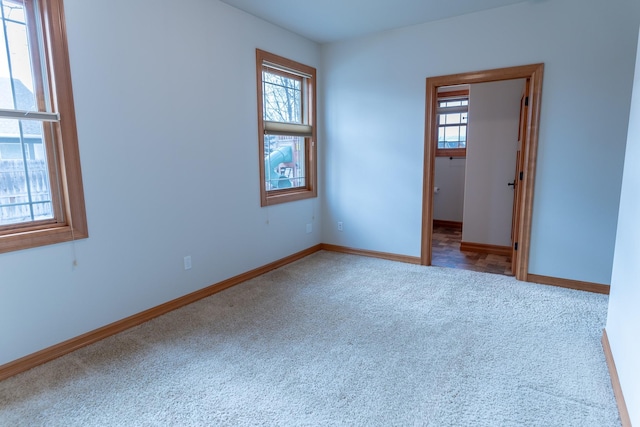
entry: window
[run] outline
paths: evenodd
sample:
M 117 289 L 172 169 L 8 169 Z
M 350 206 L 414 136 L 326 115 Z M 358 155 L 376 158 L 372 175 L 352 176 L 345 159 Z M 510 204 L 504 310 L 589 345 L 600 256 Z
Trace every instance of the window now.
M 457 91 L 441 92 L 438 95 L 438 108 L 437 112 L 438 128 L 438 135 L 436 156 L 458 156 L 462 157 L 466 156 L 467 130 L 468 114 L 469 94 L 468 90 Z
M 315 87 L 316 69 L 261 50 L 257 49 L 256 53 L 258 97 L 258 126 L 259 136 L 261 205 L 264 206 L 314 197 L 317 195 L 316 126 Z
M 0 141 L 0 253 L 87 237 L 87 231 L 70 74 L 63 13 L 61 0 L 0 0 Z

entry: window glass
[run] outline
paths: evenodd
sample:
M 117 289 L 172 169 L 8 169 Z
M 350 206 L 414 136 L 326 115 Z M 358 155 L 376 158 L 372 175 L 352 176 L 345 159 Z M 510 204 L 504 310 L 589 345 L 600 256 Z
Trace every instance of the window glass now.
M 23 120 L 0 118 L 0 225 L 37 221 L 53 218 L 51 186 L 46 155 L 47 151 L 43 143 L 43 122 L 36 120 Z M 4 29 L 0 33 L 0 108 L 7 110 L 30 111 L 37 110 L 36 95 L 34 85 L 33 70 L 24 3 L 14 1 L 2 0 L 2 9 L 0 13 Z
M 263 73 L 263 111 L 265 120 L 272 121 L 290 123 L 302 123 L 302 78 L 293 78 L 265 70 Z
M 2 156 L 0 158 L 0 225 L 37 221 L 53 218 L 52 198 L 46 151 L 43 146 L 42 131 L 42 123 L 35 121 L 23 121 L 2 119 L 0 123 L 0 132 L 4 129 L 10 129 L 9 133 L 0 133 Z
M 443 155 L 453 155 L 458 154 L 455 150 L 464 150 L 466 147 L 466 140 L 468 117 L 467 111 L 468 107 L 468 98 L 459 98 L 438 100 L 438 143 L 437 150 L 447 150 Z
M 29 42 L 25 14 L 25 7 L 21 2 L 2 0 L 2 10 L 1 14 L 3 29 L 0 34 L 0 108 L 7 109 L 30 110 L 36 110 L 35 93 Z
M 300 187 L 304 187 L 306 183 L 305 176 L 305 138 L 293 136 L 269 135 L 265 135 L 265 183 L 267 191 L 281 189 Z

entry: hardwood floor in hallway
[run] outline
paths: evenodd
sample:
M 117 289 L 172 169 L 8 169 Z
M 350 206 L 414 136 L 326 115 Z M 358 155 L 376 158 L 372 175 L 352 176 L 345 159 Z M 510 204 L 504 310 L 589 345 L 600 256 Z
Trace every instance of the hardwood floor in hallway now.
M 511 257 L 500 255 L 472 252 L 460 251 L 460 246 L 462 231 L 457 228 L 441 226 L 434 226 L 433 230 L 432 251 L 432 265 L 436 266 L 470 270 L 482 272 L 511 275 Z

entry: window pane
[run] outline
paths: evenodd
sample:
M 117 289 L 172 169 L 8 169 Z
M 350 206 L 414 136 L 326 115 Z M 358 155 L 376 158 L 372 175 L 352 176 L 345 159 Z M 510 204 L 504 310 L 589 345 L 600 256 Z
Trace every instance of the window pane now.
M 446 114 L 445 117 L 445 124 L 460 124 L 461 122 L 461 114 L 459 113 L 456 113 L 452 114 Z
M 43 123 L 35 121 L 21 121 L 10 119 L 0 119 L 0 225 L 20 223 L 53 218 L 51 192 L 45 146 L 43 142 Z
M 13 109 L 14 107 L 11 86 L 11 81 L 9 78 L 8 58 L 7 47 L 5 40 L 4 31 L 1 31 L 2 27 L 0 25 L 0 108 L 7 109 Z
M 293 123 L 302 123 L 302 83 L 301 79 L 290 78 L 282 75 L 263 71 L 263 103 L 264 119 L 270 121 Z
M 438 127 L 438 149 L 462 149 L 466 148 L 466 136 L 468 117 L 468 111 L 463 111 L 468 108 L 469 102 L 468 98 L 462 97 L 454 97 L 447 99 L 438 99 L 438 107 L 445 109 L 437 115 Z M 446 108 L 450 108 L 455 111 L 446 112 Z
M 27 29 L 24 18 L 24 9 L 22 5 L 13 1 L 3 0 L 2 19 L 6 33 L 0 30 L 0 108 L 26 110 L 36 110 L 32 68 Z
M 24 8 L 21 1 L 9 0 L 3 0 L 2 2 L 4 15 L 7 19 L 23 23 L 25 22 L 25 13 Z
M 306 186 L 305 173 L 305 138 L 301 137 L 270 135 L 265 135 L 264 143 L 265 155 L 265 188 L 267 191 L 291 188 L 302 187 Z
M 449 143 L 455 143 L 451 145 L 448 146 L 451 148 L 456 148 L 458 144 L 457 143 L 459 140 L 459 127 L 449 127 L 445 128 L 445 140 Z
M 464 126 L 457 126 L 441 127 L 439 130 L 439 135 L 438 148 L 466 148 L 466 135 L 467 127 L 463 125 Z
M 468 106 L 468 99 L 456 99 L 454 100 L 445 100 L 439 101 L 439 106 L 442 107 L 453 107 L 464 106 Z

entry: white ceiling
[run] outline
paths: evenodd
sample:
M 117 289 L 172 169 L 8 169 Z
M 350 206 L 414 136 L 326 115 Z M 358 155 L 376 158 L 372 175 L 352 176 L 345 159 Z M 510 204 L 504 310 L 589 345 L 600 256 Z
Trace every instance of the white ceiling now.
M 230 5 L 317 42 L 322 43 L 332 42 L 396 28 L 437 20 L 526 1 L 540 1 L 538 0 L 220 0 Z

